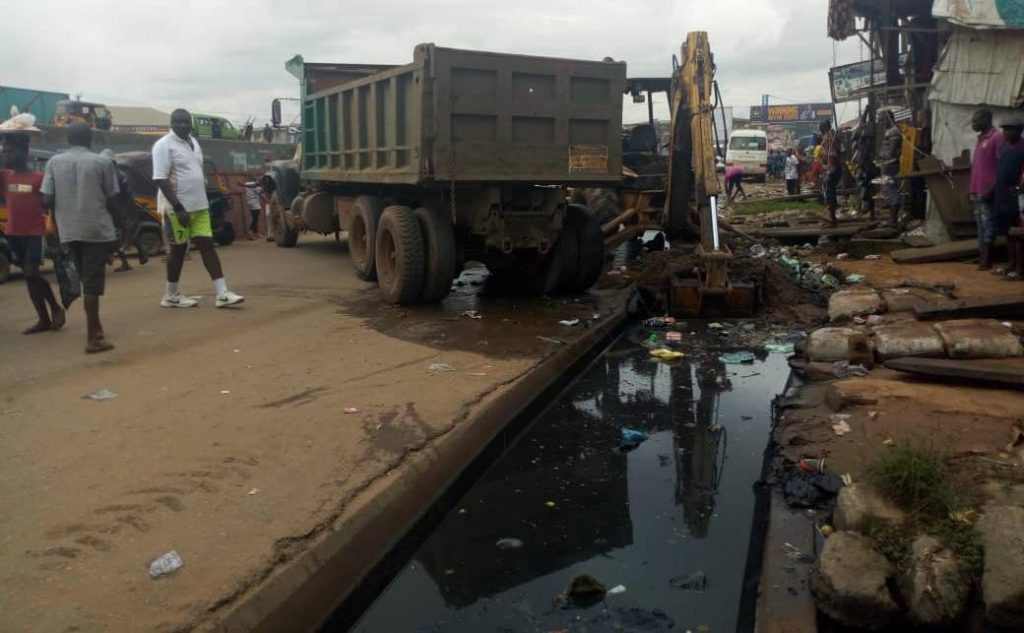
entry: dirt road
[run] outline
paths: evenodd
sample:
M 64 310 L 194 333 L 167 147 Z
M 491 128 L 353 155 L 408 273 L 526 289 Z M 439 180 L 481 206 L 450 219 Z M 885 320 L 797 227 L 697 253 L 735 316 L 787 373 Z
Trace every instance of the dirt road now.
M 582 329 L 558 326 L 557 320 L 611 313 L 610 303 L 594 293 L 578 300 L 476 298 L 478 276 L 464 275 L 466 283 L 445 305 L 403 309 L 382 305 L 375 287 L 354 278 L 343 244 L 305 237 L 298 249 L 285 251 L 265 243 L 240 243 L 220 250 L 230 284 L 247 298 L 238 310 L 214 310 L 209 281 L 197 256 L 186 263 L 183 290 L 205 295 L 198 309 L 170 310 L 158 307 L 164 277 L 159 260 L 130 272 L 111 274 L 102 309 L 106 333 L 118 349 L 96 358 L 83 354 L 84 320 L 80 304 L 73 305 L 66 330 L 27 337 L 19 332 L 31 322 L 31 309 L 20 280 L 0 286 L 2 355 L 0 393 L 0 598 L 5 630 L 62 631 L 176 630 L 213 623 L 232 603 L 328 529 L 350 502 L 384 487 L 382 478 L 400 472 L 410 455 L 439 444 L 489 395 L 506 388 L 561 346 L 552 337 L 574 338 Z M 150 560 L 173 549 L 181 555 L 185 567 L 171 576 L 153 581 L 147 571 Z M 118 396 L 99 402 L 86 397 L 103 388 Z M 454 371 L 427 371 L 435 363 L 448 364 Z M 480 310 L 482 319 L 459 316 L 464 310 Z

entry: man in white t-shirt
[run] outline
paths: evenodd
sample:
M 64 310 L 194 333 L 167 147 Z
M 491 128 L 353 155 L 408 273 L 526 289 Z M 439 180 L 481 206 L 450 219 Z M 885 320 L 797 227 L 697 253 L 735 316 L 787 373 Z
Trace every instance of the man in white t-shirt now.
M 796 195 L 800 193 L 799 170 L 799 166 L 800 162 L 795 153 L 794 149 L 790 148 L 786 151 L 787 156 L 785 161 L 784 172 L 787 188 L 788 195 Z
M 185 109 L 176 109 L 171 116 L 172 131 L 156 142 L 152 148 L 153 178 L 158 188 L 158 208 L 163 215 L 164 231 L 171 249 L 167 261 L 167 283 L 161 307 L 194 307 L 199 302 L 180 293 L 178 283 L 190 239 L 202 255 L 203 262 L 213 281 L 216 299 L 215 307 L 221 308 L 241 304 L 245 298 L 227 289 L 219 258 L 214 248 L 204 172 L 202 150 L 192 134 L 192 116 Z

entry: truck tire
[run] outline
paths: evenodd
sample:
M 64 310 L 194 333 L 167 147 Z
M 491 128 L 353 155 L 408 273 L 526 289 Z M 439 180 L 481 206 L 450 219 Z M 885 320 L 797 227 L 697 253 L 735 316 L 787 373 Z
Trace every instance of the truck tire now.
M 274 226 L 274 240 L 277 246 L 283 248 L 291 248 L 296 246 L 300 232 L 297 229 L 290 227 L 285 216 L 285 209 L 276 201 L 272 201 L 271 206 L 271 215 Z
M 224 225 L 218 230 L 214 232 L 214 240 L 218 245 L 227 246 L 233 243 L 236 237 L 236 233 L 233 224 L 227 221 L 226 221 Z
M 588 207 L 596 216 L 600 226 L 612 220 L 620 214 L 619 200 L 615 189 L 609 188 L 582 188 L 573 197 L 572 202 Z
M 377 270 L 375 257 L 376 241 L 378 234 L 378 226 L 382 215 L 383 205 L 378 198 L 370 196 L 358 196 L 353 204 L 353 213 L 348 231 L 348 244 L 349 252 L 357 277 L 366 281 L 373 281 L 377 279 Z
M 560 269 L 560 276 L 557 291 L 561 293 L 574 293 L 579 264 L 579 250 L 577 234 L 569 225 L 565 224 L 556 244 L 554 255 L 561 259 Z
M 457 256 L 454 232 L 451 220 L 446 214 L 436 209 L 420 207 L 414 212 L 424 236 L 426 264 L 425 277 L 421 299 L 424 302 L 438 302 L 449 294 L 456 271 L 456 260 Z
M 572 204 L 568 206 L 563 232 L 572 231 L 576 237 L 577 257 L 574 276 L 571 281 L 566 281 L 565 291 L 573 293 L 582 292 L 595 284 L 603 272 L 604 260 L 604 239 L 601 229 L 601 224 L 590 209 L 584 206 Z
M 377 232 L 375 248 L 378 283 L 386 298 L 391 303 L 405 305 L 417 302 L 423 294 L 426 262 L 423 231 L 413 210 L 405 206 L 388 206 L 381 214 Z
M 538 255 L 520 263 L 518 267 L 512 272 L 517 286 L 528 293 L 540 295 L 550 295 L 562 290 L 564 277 L 563 272 L 566 266 L 571 266 L 573 245 L 573 240 L 569 239 L 564 240 L 560 238 L 545 257 Z
M 154 257 L 160 254 L 163 250 L 163 237 L 158 225 L 157 227 L 154 222 L 154 226 L 141 228 L 138 235 L 138 243 L 147 256 Z

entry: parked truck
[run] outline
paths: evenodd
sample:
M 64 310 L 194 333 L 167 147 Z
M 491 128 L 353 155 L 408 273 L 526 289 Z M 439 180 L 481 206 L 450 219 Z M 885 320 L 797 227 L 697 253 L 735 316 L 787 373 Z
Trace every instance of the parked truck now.
M 450 49 L 424 43 L 415 48 L 413 63 L 399 67 L 345 64 L 307 64 L 298 56 L 285 65 L 302 82 L 302 142 L 295 163 L 277 162 L 271 168 L 278 185 L 279 210 L 272 215 L 279 246 L 294 246 L 301 231 L 329 234 L 347 232 L 349 253 L 358 277 L 377 281 L 388 301 L 402 304 L 441 301 L 466 261 L 478 261 L 523 289 L 538 293 L 577 292 L 590 287 L 600 275 L 603 262 L 603 241 L 599 222 L 587 207 L 567 203 L 566 186 L 607 186 L 622 179 L 621 122 L 626 66 L 621 62 L 572 60 Z

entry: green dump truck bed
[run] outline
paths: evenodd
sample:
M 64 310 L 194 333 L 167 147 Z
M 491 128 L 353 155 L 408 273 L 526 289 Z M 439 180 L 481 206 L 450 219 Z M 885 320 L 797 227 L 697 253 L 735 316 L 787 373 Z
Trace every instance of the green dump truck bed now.
M 412 64 L 390 68 L 336 66 L 339 84 L 324 79 L 332 65 L 311 63 L 304 72 L 302 177 L 307 181 L 420 185 L 451 182 L 600 183 L 621 180 L 621 120 L 626 71 L 624 62 L 594 62 L 450 49 L 424 43 L 416 47 Z

